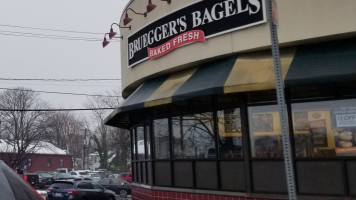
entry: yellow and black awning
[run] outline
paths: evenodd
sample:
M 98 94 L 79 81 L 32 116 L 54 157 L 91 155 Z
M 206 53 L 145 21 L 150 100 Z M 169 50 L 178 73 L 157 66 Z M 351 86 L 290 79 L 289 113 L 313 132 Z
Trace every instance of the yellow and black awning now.
M 107 118 L 106 124 L 110 125 L 117 126 L 118 121 L 113 119 L 121 115 L 120 119 L 126 122 L 128 119 L 124 117 L 123 113 L 134 110 L 168 104 L 197 97 L 224 94 L 274 89 L 275 85 L 273 61 L 270 51 L 264 51 L 262 52 L 248 53 L 230 57 L 212 62 L 193 68 L 185 70 L 166 76 L 146 81 L 133 93 Z M 281 58 L 282 75 L 286 86 L 291 87 L 306 84 L 322 83 L 334 80 L 337 81 L 348 79 L 356 80 L 356 42 L 344 41 L 342 42 L 310 45 L 297 48 L 288 48 L 282 49 L 280 54 Z

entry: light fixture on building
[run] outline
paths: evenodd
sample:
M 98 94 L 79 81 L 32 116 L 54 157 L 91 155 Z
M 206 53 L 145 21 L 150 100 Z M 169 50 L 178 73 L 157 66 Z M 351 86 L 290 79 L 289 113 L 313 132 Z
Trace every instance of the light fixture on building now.
M 149 13 L 156 8 L 156 5 L 152 4 L 152 0 L 149 0 L 148 3 L 147 7 L 146 10 L 147 8 L 147 13 Z
M 130 10 L 136 14 L 141 15 L 143 15 L 145 17 L 147 16 L 147 12 L 148 13 L 155 9 L 156 7 L 156 5 L 152 4 L 152 0 L 148 0 L 148 4 L 146 8 L 146 12 L 142 13 L 139 13 L 135 11 L 131 8 L 127 8 L 126 10 L 125 17 L 123 20 L 124 25 L 126 25 L 132 21 L 132 17 L 131 19 L 128 15 L 128 10 Z
M 166 1 L 169 5 L 171 2 L 171 0 L 162 0 L 160 1 Z
M 111 26 L 109 36 L 110 39 L 114 38 L 117 33 L 118 32 L 114 32 L 113 29 L 113 25 L 116 25 L 120 28 L 129 28 L 127 29 L 131 30 L 131 25 L 126 27 L 120 26 L 120 25 L 116 23 L 112 23 Z M 123 38 L 121 35 L 120 38 Z
M 109 33 L 105 33 L 103 42 L 102 43 L 103 48 L 105 48 L 110 42 L 106 39 L 106 35 L 110 34 Z
M 109 40 L 110 39 L 115 38 L 113 37 L 118 38 L 119 38 L 123 39 L 123 35 L 115 37 L 115 36 L 117 33 L 115 32 L 110 33 L 105 33 L 103 42 L 102 43 L 103 48 L 105 48 L 110 42 L 111 41 L 107 40 L 106 35 L 109 35 Z M 110 34 L 111 34 L 113 35 L 110 36 Z

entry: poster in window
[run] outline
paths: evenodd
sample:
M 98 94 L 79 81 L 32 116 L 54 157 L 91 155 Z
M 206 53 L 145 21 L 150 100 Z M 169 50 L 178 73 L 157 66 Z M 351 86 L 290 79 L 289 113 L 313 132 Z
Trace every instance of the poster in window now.
M 252 117 L 252 127 L 255 133 L 256 132 L 272 132 L 274 131 L 273 126 L 273 115 L 268 113 L 264 113 L 262 114 L 253 114 Z
M 309 130 L 311 135 L 312 145 L 315 147 L 326 147 L 328 146 L 327 135 L 326 120 L 320 117 L 322 116 L 320 112 L 312 112 L 311 115 L 313 120 L 309 121 Z
M 234 137 L 234 136 L 238 136 L 238 133 L 241 133 L 241 119 L 240 114 L 238 109 L 228 109 L 224 110 L 224 126 L 225 136 Z
M 337 105 L 332 108 L 333 123 L 334 129 L 335 139 L 336 153 L 339 155 L 355 155 L 356 153 L 356 105 L 350 104 L 345 104 L 341 105 Z
M 294 130 L 297 131 L 309 131 L 309 127 L 308 112 L 306 111 L 301 111 L 297 112 L 294 112 Z

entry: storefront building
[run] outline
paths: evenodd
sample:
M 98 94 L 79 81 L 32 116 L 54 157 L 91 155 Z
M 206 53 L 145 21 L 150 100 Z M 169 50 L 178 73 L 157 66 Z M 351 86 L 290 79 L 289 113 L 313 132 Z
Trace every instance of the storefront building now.
M 125 100 L 106 120 L 107 125 L 131 130 L 132 166 L 133 180 L 132 199 L 288 199 L 279 114 L 277 104 L 269 22 L 267 18 L 267 0 L 196 0 L 148 1 L 158 6 L 144 17 L 133 13 L 146 10 L 147 1 L 131 0 L 121 18 L 120 25 L 132 28 L 121 28 L 121 62 L 123 96 Z M 356 22 L 356 1 L 350 0 L 276 0 L 275 12 L 280 50 L 280 58 L 283 78 L 297 194 L 299 199 L 342 199 L 356 197 Z

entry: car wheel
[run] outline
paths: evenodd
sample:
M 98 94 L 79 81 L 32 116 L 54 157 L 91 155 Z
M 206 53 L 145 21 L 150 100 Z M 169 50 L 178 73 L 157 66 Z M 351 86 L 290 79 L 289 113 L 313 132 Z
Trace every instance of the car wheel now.
M 119 196 L 122 198 L 126 198 L 127 196 L 127 191 L 123 190 L 121 190 Z

